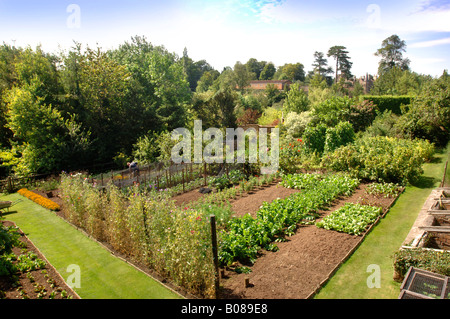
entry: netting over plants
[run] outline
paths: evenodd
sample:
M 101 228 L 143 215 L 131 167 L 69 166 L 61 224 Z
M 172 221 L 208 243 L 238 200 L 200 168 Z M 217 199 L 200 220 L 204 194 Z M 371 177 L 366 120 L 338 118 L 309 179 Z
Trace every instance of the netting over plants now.
M 449 277 L 438 274 L 413 267 L 411 267 L 408 272 L 402 284 L 399 299 L 450 299 L 450 294 Z

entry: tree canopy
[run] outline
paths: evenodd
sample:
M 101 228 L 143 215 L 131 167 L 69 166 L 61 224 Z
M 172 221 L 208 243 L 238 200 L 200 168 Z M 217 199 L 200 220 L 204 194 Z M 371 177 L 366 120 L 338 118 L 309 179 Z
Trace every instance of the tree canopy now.
M 349 52 L 347 51 L 346 47 L 342 46 L 334 46 L 329 49 L 328 53 L 328 57 L 332 57 L 334 58 L 336 62 L 335 73 L 335 83 L 339 82 L 338 81 L 338 75 L 346 79 L 352 78 L 351 69 L 353 63 L 350 61 L 350 57 L 348 55 Z
M 379 63 L 378 74 L 381 75 L 395 67 L 396 67 L 402 70 L 409 70 L 410 60 L 407 58 L 403 58 L 403 53 L 406 52 L 406 43 L 403 39 L 402 41 L 399 36 L 395 34 L 385 39 L 382 43 L 382 47 L 374 54 L 382 58 Z

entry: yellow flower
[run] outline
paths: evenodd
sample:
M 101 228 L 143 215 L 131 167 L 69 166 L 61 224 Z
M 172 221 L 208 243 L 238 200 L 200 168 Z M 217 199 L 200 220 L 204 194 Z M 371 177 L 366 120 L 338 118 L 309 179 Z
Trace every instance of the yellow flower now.
M 19 194 L 26 197 L 36 203 L 44 207 L 51 210 L 56 211 L 60 210 L 60 206 L 56 203 L 42 196 L 30 191 L 25 188 L 18 190 Z

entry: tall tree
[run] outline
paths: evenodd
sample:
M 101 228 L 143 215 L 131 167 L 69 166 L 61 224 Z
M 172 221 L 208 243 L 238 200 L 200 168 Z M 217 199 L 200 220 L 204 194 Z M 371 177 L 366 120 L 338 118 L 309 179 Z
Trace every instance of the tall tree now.
M 326 58 L 325 59 L 324 54 L 325 53 L 316 51 L 314 54 L 314 62 L 312 65 L 314 69 L 314 73 L 318 73 L 320 75 L 326 78 L 329 74 L 333 73 L 332 68 L 328 66 L 328 62 Z
M 89 133 L 84 133 L 81 129 L 81 125 L 75 122 L 75 116 L 65 120 L 57 108 L 45 103 L 45 97 L 40 97 L 42 83 L 37 76 L 21 87 L 14 87 L 7 93 L 6 100 L 8 108 L 8 126 L 14 133 L 15 141 L 10 153 L 21 154 L 18 164 L 15 169 L 15 173 L 25 176 L 32 173 L 46 173 L 64 169 L 78 169 L 87 163 L 82 160 L 89 146 Z
M 274 77 L 275 78 L 279 80 L 289 80 L 292 82 L 299 81 L 303 81 L 305 80 L 305 76 L 304 65 L 300 63 L 288 63 L 278 68 L 276 73 Z
M 191 99 L 191 93 L 189 89 L 189 84 L 183 71 L 183 65 L 179 62 L 173 54 L 163 54 L 154 51 L 150 55 L 150 64 L 149 73 L 151 81 L 155 88 L 155 95 L 159 106 L 157 110 L 157 116 L 163 124 L 164 129 L 171 130 L 185 125 L 187 116 L 187 106 Z
M 382 43 L 382 47 L 375 53 L 376 56 L 381 57 L 379 64 L 378 73 L 380 75 L 390 70 L 395 67 L 397 67 L 402 70 L 409 70 L 410 59 L 406 58 L 403 58 L 403 53 L 406 52 L 406 41 L 401 40 L 399 36 L 395 34 L 385 39 Z
M 269 62 L 264 67 L 264 68 L 261 73 L 259 79 L 262 80 L 272 80 L 275 74 L 276 70 L 276 68 L 273 63 Z
M 237 93 L 230 87 L 223 87 L 225 88 L 220 88 L 216 91 L 210 91 L 199 93 L 195 93 L 193 99 L 192 107 L 195 118 L 202 120 L 203 128 L 213 127 L 222 128 L 232 128 L 236 126 L 236 115 L 235 110 L 237 99 Z
M 204 73 L 208 71 L 212 71 L 213 67 L 206 62 L 206 60 L 202 60 L 194 62 L 188 55 L 186 47 L 183 52 L 183 56 L 181 59 L 182 64 L 188 80 L 191 91 L 193 92 L 196 90 L 198 82 Z
M 6 91 L 12 88 L 17 82 L 17 76 L 15 70 L 15 62 L 19 55 L 22 50 L 11 46 L 4 43 L 0 48 L 0 149 L 3 147 L 10 147 L 9 139 L 12 138 L 12 134 L 11 130 L 6 127 L 6 116 L 7 108 L 3 97 Z
M 216 70 L 210 70 L 212 71 L 207 71 L 203 73 L 201 77 L 197 83 L 196 92 L 205 92 L 209 90 L 213 85 L 215 80 L 220 76 L 220 73 Z
M 294 83 L 291 87 L 288 93 L 287 91 L 285 102 L 283 106 L 283 109 L 286 115 L 291 112 L 301 113 L 308 110 L 310 102 L 309 101 L 306 93 L 304 92 L 299 83 Z
M 155 88 L 150 75 L 150 55 L 154 50 L 162 54 L 166 54 L 166 50 L 162 47 L 154 46 L 143 37 L 138 36 L 120 45 L 118 49 L 108 52 L 110 57 L 121 65 L 125 66 L 128 71 L 131 75 L 124 98 L 127 102 L 124 105 L 127 115 L 123 120 L 127 122 L 128 129 L 123 134 L 123 139 L 128 141 L 149 131 L 161 132 L 163 126 L 156 114 L 158 106 L 155 94 Z M 131 145 L 124 151 L 131 151 Z
M 328 57 L 332 57 L 336 60 L 335 77 L 335 83 L 338 83 L 338 75 L 347 79 L 352 78 L 351 69 L 353 63 L 350 61 L 350 57 L 348 55 L 349 52 L 347 51 L 346 47 L 342 46 L 334 46 L 329 49 L 328 53 Z
M 258 60 L 254 58 L 250 58 L 245 65 L 247 69 L 251 76 L 251 80 L 258 80 L 260 77 L 261 73 L 266 65 L 268 63 L 265 61 L 258 61 Z
M 249 85 L 251 78 L 251 76 L 247 69 L 245 65 L 238 61 L 235 65 L 233 71 L 233 76 L 234 82 L 236 86 L 239 90 L 243 90 Z
M 125 97 L 130 83 L 131 75 L 128 71 L 125 66 L 119 64 L 99 49 L 93 50 L 88 47 L 80 64 L 80 104 L 82 107 L 78 110 L 77 115 L 84 127 L 92 133 L 94 149 L 98 152 L 98 158 L 93 160 L 104 162 L 109 161 L 125 145 L 129 143 L 122 134 L 127 131 L 128 123 L 124 121 L 127 117 Z

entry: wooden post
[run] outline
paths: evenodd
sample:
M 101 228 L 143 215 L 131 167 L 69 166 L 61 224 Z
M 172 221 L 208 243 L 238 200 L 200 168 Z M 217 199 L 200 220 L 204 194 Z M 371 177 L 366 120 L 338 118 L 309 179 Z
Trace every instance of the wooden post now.
M 168 180 L 169 182 L 168 175 L 168 171 L 166 168 L 166 188 L 169 188 Z
M 7 182 L 7 188 L 8 192 L 12 192 L 13 190 L 12 182 L 12 178 L 9 176 L 8 175 Z
M 220 286 L 219 279 L 219 272 L 218 251 L 217 241 L 216 226 L 216 219 L 215 215 L 211 215 L 210 218 L 211 229 L 212 249 L 213 255 L 213 259 L 215 270 L 215 296 L 217 300 L 219 297 L 219 290 Z
M 104 185 L 103 173 L 101 173 L 101 184 L 102 188 L 104 186 L 103 183 Z
M 204 162 L 204 186 L 208 185 L 207 184 L 207 179 L 206 175 L 207 177 L 206 166 L 206 162 Z
M 172 185 L 172 175 L 171 173 L 172 169 L 172 165 L 170 165 L 169 168 L 169 187 L 173 186 Z
M 183 188 L 182 186 L 183 190 L 183 194 L 185 191 L 185 181 L 184 174 L 185 176 L 184 172 L 184 168 L 182 168 L 182 184 Z

